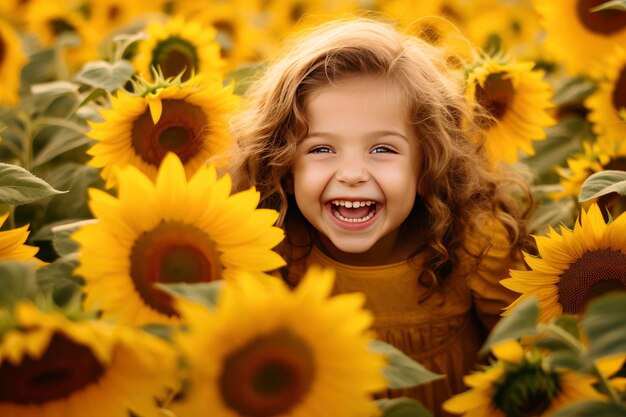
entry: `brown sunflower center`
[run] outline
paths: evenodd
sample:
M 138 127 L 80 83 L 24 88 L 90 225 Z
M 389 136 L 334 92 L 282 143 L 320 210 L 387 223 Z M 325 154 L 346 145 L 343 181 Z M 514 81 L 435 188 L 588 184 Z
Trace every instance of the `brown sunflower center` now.
M 448 18 L 453 21 L 461 21 L 462 17 L 460 13 L 456 10 L 454 5 L 449 2 L 444 2 L 440 7 L 440 15 Z
M 577 14 L 580 21 L 585 28 L 597 34 L 608 36 L 620 31 L 626 27 L 626 12 L 610 9 L 593 12 L 589 10 L 607 2 L 607 0 L 578 0 L 577 5 Z
M 212 240 L 202 231 L 193 226 L 177 222 L 164 222 L 152 230 L 141 235 L 135 242 L 130 254 L 130 274 L 136 290 L 147 305 L 160 312 L 169 316 L 178 316 L 178 312 L 174 309 L 170 295 L 154 287 L 154 283 L 190 283 L 209 282 L 221 279 L 222 272 L 218 253 Z
M 626 171 L 626 157 L 621 156 L 623 157 L 612 158 L 604 167 L 605 170 L 622 170 Z
M 227 58 L 231 55 L 234 48 L 235 31 L 235 26 L 229 21 L 215 21 L 214 26 L 218 32 L 216 39 L 220 45 L 220 52 L 222 58 Z
M 218 382 L 224 402 L 240 415 L 251 417 L 268 417 L 286 414 L 302 401 L 311 387 L 315 372 L 313 355 L 307 343 L 286 329 L 280 329 L 272 333 L 253 339 L 226 357 L 223 369 Z
M 147 163 L 158 167 L 167 153 L 174 152 L 184 164 L 194 157 L 203 147 L 207 132 L 208 121 L 207 117 L 200 107 L 183 100 L 167 99 L 162 101 L 162 115 L 155 126 L 148 107 L 144 113 L 135 120 L 132 131 L 132 142 L 135 152 Z
M 306 13 L 306 9 L 305 4 L 301 1 L 297 1 L 291 6 L 289 16 L 290 21 L 294 24 L 298 22 L 305 14 Z
M 494 126 L 506 113 L 514 97 L 515 91 L 511 80 L 504 77 L 507 73 L 501 72 L 488 75 L 483 86 L 477 85 L 475 95 L 477 102 L 486 110 L 490 117 L 481 117 L 476 121 L 482 128 L 489 128 Z
M 16 366 L 5 359 L 0 366 L 0 401 L 22 405 L 41 405 L 48 402 L 66 399 L 87 386 L 98 381 L 105 372 L 105 368 L 97 359 L 89 348 L 74 341 L 59 333 L 55 333 L 52 337 L 46 350 L 41 357 L 36 359 L 27 356 Z
M 48 25 L 51 32 L 54 36 L 58 36 L 66 32 L 76 32 L 76 28 L 72 24 L 66 20 L 62 18 L 58 17 L 59 18 L 54 18 L 48 21 Z
M 184 71 L 182 78 L 183 82 L 191 77 L 192 72 L 198 73 L 199 69 L 199 60 L 197 54 L 196 47 L 190 42 L 184 39 L 177 37 L 171 37 L 157 44 L 153 54 L 151 65 L 155 67 L 160 66 L 165 78 L 171 77 L 175 77 L 179 74 Z
M 626 255 L 621 252 L 608 249 L 601 249 L 586 252 L 569 267 L 561 276 L 558 284 L 559 294 L 559 301 L 563 308 L 564 313 L 573 314 L 578 314 L 584 311 L 585 306 L 589 300 L 610 291 L 619 290 L 626 290 Z
M 612 98 L 613 108 L 618 112 L 621 110 L 626 108 L 626 67 L 623 67 L 620 72 L 615 84 L 612 94 Z
M 425 24 L 420 27 L 418 37 L 431 45 L 439 45 L 442 39 L 442 34 L 440 30 L 431 24 Z
M 117 5 L 111 5 L 107 10 L 107 16 L 108 22 L 115 22 L 122 14 L 120 7 Z
M 550 406 L 553 400 L 560 391 L 560 383 L 558 375 L 544 372 L 540 367 L 532 366 L 525 366 L 516 371 L 508 373 L 504 379 L 496 388 L 493 399 L 494 405 L 503 412 L 508 417 L 532 417 L 541 416 Z
M 0 34 L 0 68 L 1 68 L 4 62 L 5 57 L 6 53 L 6 43 L 3 37 Z

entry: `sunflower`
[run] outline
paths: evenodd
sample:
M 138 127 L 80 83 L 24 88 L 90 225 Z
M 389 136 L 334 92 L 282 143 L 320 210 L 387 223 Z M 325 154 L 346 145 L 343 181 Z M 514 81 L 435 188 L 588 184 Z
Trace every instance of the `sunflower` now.
M 203 3 L 193 2 L 177 2 L 175 12 L 189 18 L 193 18 L 205 26 L 213 26 L 217 31 L 216 39 L 220 46 L 220 53 L 226 64 L 225 70 L 230 71 L 247 62 L 255 62 L 267 41 L 265 33 L 258 26 L 251 23 L 255 13 L 255 3 L 249 0 L 235 0 L 237 1 Z
M 216 40 L 217 30 L 212 27 L 203 25 L 199 20 L 186 20 L 179 16 L 168 19 L 165 23 L 153 22 L 146 27 L 147 39 L 139 42 L 138 51 L 133 61 L 136 69 L 145 79 L 152 80 L 152 67 L 159 67 L 166 78 L 175 77 L 181 73 L 183 74 L 182 80 L 187 80 L 194 74 L 221 74 L 224 68 L 225 63 L 220 56 L 220 45 Z
M 173 349 L 164 342 L 141 331 L 108 324 L 101 321 L 84 320 L 75 322 L 58 313 L 44 313 L 37 310 L 32 304 L 22 303 L 15 308 L 17 326 L 0 336 L 0 415 L 16 417 L 64 416 L 126 417 L 129 410 L 142 417 L 159 416 L 159 409 L 155 400 L 179 387 L 176 378 L 177 357 Z
M 425 16 L 418 19 L 410 21 L 404 29 L 405 32 L 410 33 L 418 37 L 424 41 L 444 51 L 447 63 L 453 68 L 459 69 L 463 69 L 476 60 L 476 54 L 475 49 L 471 42 L 463 35 L 453 22 L 443 17 L 437 16 Z
M 288 36 L 294 32 L 306 29 L 334 19 L 348 17 L 352 15 L 357 11 L 359 6 L 357 0 L 338 0 L 330 2 L 325 0 L 269 0 L 263 3 L 264 7 L 263 11 L 267 17 L 268 32 L 272 35 L 277 42 L 282 42 L 286 36 Z
M 606 170 L 619 170 L 626 171 L 626 147 L 619 148 L 613 144 L 607 144 L 610 146 L 601 146 L 598 142 L 591 144 L 583 142 L 584 153 L 575 156 L 567 160 L 568 168 L 557 167 L 557 171 L 562 178 L 560 182 L 563 189 L 562 192 L 553 193 L 551 197 L 556 200 L 568 197 L 578 198 L 583 184 L 588 177 L 595 173 Z M 621 214 L 624 210 L 623 204 L 625 199 L 614 193 L 610 193 L 597 199 L 598 206 L 607 208 L 613 216 Z M 584 206 L 589 206 L 596 199 L 583 203 Z
M 615 45 L 623 45 L 626 41 L 626 13 L 618 10 L 607 10 L 592 12 L 592 9 L 606 2 L 606 0 L 555 0 L 551 1 L 533 0 L 534 6 L 541 17 L 542 24 L 547 34 L 545 46 L 557 59 L 563 61 L 570 72 L 574 74 L 588 73 L 598 60 L 611 54 Z
M 20 41 L 16 33 L 9 24 L 0 19 L 0 77 L 3 81 L 3 86 L 0 90 L 0 105 L 6 105 L 13 106 L 17 104 L 19 99 L 18 95 L 20 83 L 20 70 L 27 60 L 21 49 Z
M 131 21 L 147 11 L 143 3 L 135 2 L 130 2 L 126 0 L 98 0 L 87 3 L 90 24 L 97 28 L 104 33 L 112 31 Z
M 592 384 L 596 381 L 591 377 L 570 371 L 548 369 L 540 353 L 533 351 L 524 352 L 518 342 L 506 342 L 498 345 L 492 350 L 497 361 L 482 372 L 477 372 L 463 378 L 470 390 L 455 396 L 443 404 L 443 409 L 451 413 L 474 417 L 482 416 L 497 417 L 527 416 L 547 417 L 557 410 L 571 403 L 587 399 L 602 399 L 603 397 L 593 389 Z
M 48 47 L 53 45 L 65 36 L 75 37 L 76 40 L 67 41 L 64 45 L 63 56 L 71 70 L 75 70 L 88 61 L 98 59 L 98 49 L 100 38 L 100 34 L 94 30 L 85 18 L 79 11 L 74 9 L 66 2 L 58 0 L 40 0 L 28 6 L 26 17 L 28 30 L 37 35 L 42 45 Z
M 538 248 L 539 256 L 534 256 L 525 252 L 524 257 L 531 270 L 526 271 L 512 270 L 510 278 L 501 281 L 502 285 L 522 295 L 505 310 L 505 315 L 526 298 L 534 296 L 538 297 L 541 311 L 540 320 L 545 322 L 564 313 L 571 314 L 579 314 L 583 312 L 588 301 L 606 292 L 626 289 L 626 214 L 621 215 L 607 225 L 597 204 L 593 204 L 587 211 L 583 210 L 580 217 L 576 222 L 573 231 L 562 225 L 560 234 L 550 226 L 547 236 L 534 236 Z
M 587 98 L 583 104 L 590 110 L 588 118 L 593 124 L 593 129 L 597 136 L 597 141 L 605 147 L 613 146 L 621 152 L 626 152 L 626 50 L 617 47 L 614 52 L 608 56 L 603 67 L 603 72 L 598 90 Z
M 10 230 L 2 231 L 0 233 L 0 260 L 32 260 L 40 248 L 27 245 L 24 244 L 27 239 L 29 234 L 28 229 L 28 225 L 22 227 Z M 0 228 L 10 215 L 7 213 L 0 216 Z
M 478 8 L 479 12 L 474 14 L 463 26 L 463 31 L 472 42 L 490 53 L 500 52 L 513 53 L 517 56 L 529 57 L 537 54 L 536 46 L 539 42 L 540 29 L 538 16 L 532 7 L 528 4 L 495 1 L 491 0 L 477 2 L 483 6 Z
M 451 0 L 438 0 L 417 2 L 409 0 L 379 0 L 375 6 L 377 10 L 386 16 L 390 17 L 405 26 L 411 25 L 414 20 L 425 17 L 438 17 L 447 19 L 458 25 L 463 24 L 468 18 L 474 14 L 474 2 Z
M 114 167 L 133 165 L 137 167 L 152 179 L 156 177 L 158 167 L 167 152 L 175 152 L 183 162 L 188 176 L 192 175 L 207 159 L 226 150 L 230 143 L 231 138 L 227 118 L 228 114 L 236 108 L 239 98 L 233 94 L 233 85 L 223 86 L 221 79 L 204 76 L 197 76 L 184 83 L 174 83 L 151 89 L 142 96 L 133 95 L 119 89 L 117 97 L 112 99 L 112 108 L 102 110 L 103 123 L 90 123 L 92 129 L 87 135 L 98 142 L 87 152 L 94 157 L 88 164 L 97 168 L 102 168 L 102 174 L 108 188 L 115 185 Z
M 24 18 L 26 14 L 27 9 L 34 0 L 3 0 L 0 4 L 0 16 L 5 19 L 21 28 L 25 22 Z
M 99 222 L 84 226 L 72 237 L 81 245 L 80 260 L 76 273 L 85 279 L 86 305 L 87 309 L 102 309 L 104 317 L 111 317 L 130 324 L 158 322 L 170 323 L 177 322 L 179 316 L 168 294 L 154 287 L 155 283 L 206 282 L 228 277 L 238 270 L 255 271 L 269 271 L 285 265 L 283 259 L 272 250 L 283 238 L 283 230 L 272 226 L 278 215 L 274 210 L 256 209 L 260 194 L 252 189 L 230 196 L 231 186 L 230 177 L 217 178 L 215 167 L 202 166 L 187 182 L 183 165 L 175 155 L 170 153 L 163 161 L 154 183 L 132 165 L 119 170 L 119 198 L 95 189 L 90 190 L 90 208 Z
M 533 69 L 534 63 L 530 62 L 502 64 L 491 58 L 485 59 L 468 73 L 466 93 L 470 101 L 477 103 L 484 108 L 487 114 L 476 117 L 476 123 L 486 131 L 485 147 L 492 160 L 502 160 L 510 164 L 518 160 L 518 153 L 520 149 L 528 155 L 535 154 L 531 141 L 545 139 L 546 135 L 544 128 L 555 123 L 547 112 L 552 106 L 551 100 L 552 92 L 550 85 L 542 80 L 543 71 Z
M 241 274 L 226 284 L 219 296 L 217 309 L 212 311 L 195 306 L 183 306 L 183 314 L 189 327 L 189 332 L 179 334 L 177 341 L 191 366 L 189 390 L 180 403 L 174 403 L 172 409 L 178 415 L 190 417 L 205 416 L 208 409 L 212 417 L 263 416 L 340 416 L 344 417 L 374 415 L 376 408 L 369 394 L 385 387 L 382 369 L 385 364 L 384 358 L 368 350 L 373 334 L 367 330 L 373 319 L 371 314 L 361 308 L 364 302 L 364 295 L 355 293 L 328 298 L 335 278 L 332 270 L 315 267 L 308 271 L 303 280 L 292 293 L 283 282 L 273 277 L 263 280 L 248 274 Z

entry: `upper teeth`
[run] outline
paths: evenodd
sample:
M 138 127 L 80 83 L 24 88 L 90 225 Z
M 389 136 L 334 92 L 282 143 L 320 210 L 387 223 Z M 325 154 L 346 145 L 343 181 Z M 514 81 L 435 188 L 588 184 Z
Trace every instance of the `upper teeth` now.
M 338 200 L 334 200 L 333 199 L 332 204 L 340 206 L 344 206 L 347 208 L 357 208 L 367 206 L 369 206 L 376 203 L 373 201 L 354 201 Z

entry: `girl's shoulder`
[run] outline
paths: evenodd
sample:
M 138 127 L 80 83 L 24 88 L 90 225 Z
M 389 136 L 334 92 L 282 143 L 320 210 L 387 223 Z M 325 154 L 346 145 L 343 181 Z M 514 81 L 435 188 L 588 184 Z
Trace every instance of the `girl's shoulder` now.
M 486 214 L 477 218 L 473 225 L 467 232 L 463 240 L 462 249 L 468 255 L 478 260 L 487 255 L 491 256 L 506 257 L 512 255 L 514 251 L 508 231 L 504 224 L 492 214 Z

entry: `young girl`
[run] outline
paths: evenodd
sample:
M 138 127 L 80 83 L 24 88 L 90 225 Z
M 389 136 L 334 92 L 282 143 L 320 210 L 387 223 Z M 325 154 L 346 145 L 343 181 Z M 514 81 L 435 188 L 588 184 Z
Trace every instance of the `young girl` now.
M 231 174 L 240 189 L 254 185 L 261 192 L 262 206 L 280 211 L 279 223 L 288 236 L 280 249 L 289 266 L 281 275 L 295 286 L 306 267 L 315 263 L 333 267 L 337 272 L 335 293 L 359 291 L 366 295 L 367 306 L 375 315 L 374 329 L 381 340 L 391 343 L 433 371 L 447 375 L 445 379 L 414 389 L 389 392 L 388 396 L 412 396 L 441 416 L 440 403 L 464 389 L 462 377 L 473 369 L 479 349 L 488 330 L 496 323 L 503 308 L 517 297 L 499 284 L 511 268 L 522 268 L 518 250 L 523 242 L 525 208 L 510 196 L 514 185 L 530 201 L 526 185 L 514 179 L 507 179 L 487 163 L 477 138 L 477 127 L 470 122 L 477 109 L 470 109 L 462 94 L 460 70 L 449 68 L 445 53 L 412 36 L 403 35 L 388 24 L 365 19 L 327 23 L 296 42 L 248 91 L 247 109 L 235 122 L 238 157 Z

